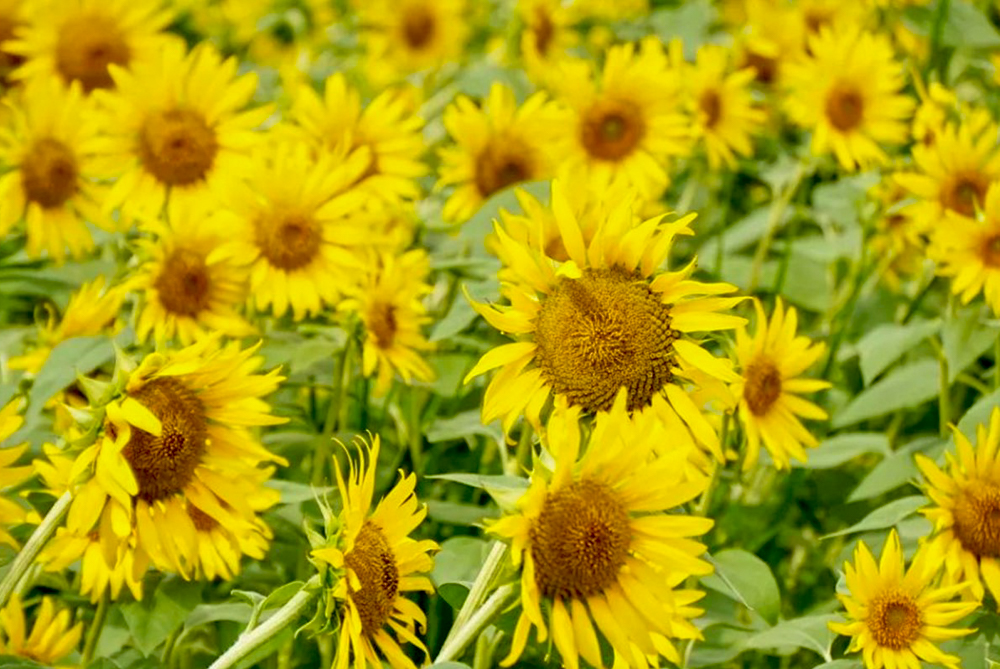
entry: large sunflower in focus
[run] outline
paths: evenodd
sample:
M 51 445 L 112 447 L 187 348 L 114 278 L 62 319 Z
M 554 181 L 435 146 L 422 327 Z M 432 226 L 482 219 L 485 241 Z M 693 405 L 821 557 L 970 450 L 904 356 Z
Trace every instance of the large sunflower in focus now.
M 462 55 L 469 30 L 465 16 L 466 0 L 375 0 L 358 7 L 364 27 L 362 38 L 366 46 L 366 56 L 371 74 L 376 80 L 387 80 L 404 73 L 438 67 L 448 62 L 458 61 Z

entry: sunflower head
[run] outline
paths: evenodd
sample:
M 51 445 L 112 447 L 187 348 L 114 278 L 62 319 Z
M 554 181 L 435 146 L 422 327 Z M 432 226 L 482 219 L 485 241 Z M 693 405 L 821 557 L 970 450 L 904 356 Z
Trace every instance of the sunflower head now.
M 14 487 L 30 478 L 33 473 L 32 466 L 14 466 L 15 463 L 28 448 L 28 443 L 12 446 L 0 447 L 0 544 L 6 544 L 16 549 L 19 544 L 3 527 L 21 523 L 31 520 L 31 514 L 21 505 L 11 499 L 5 499 L 5 489 Z M 20 411 L 24 403 L 21 399 L 15 398 L 0 409 L 0 445 L 20 428 L 23 423 Z
M 34 623 L 30 630 L 27 625 L 24 606 L 19 596 L 15 593 L 5 608 L 0 611 L 0 655 L 12 655 L 32 660 L 47 666 L 54 665 L 74 651 L 82 636 L 83 622 L 71 623 L 72 616 L 70 610 L 58 608 L 51 597 L 42 598 L 41 604 L 36 610 Z

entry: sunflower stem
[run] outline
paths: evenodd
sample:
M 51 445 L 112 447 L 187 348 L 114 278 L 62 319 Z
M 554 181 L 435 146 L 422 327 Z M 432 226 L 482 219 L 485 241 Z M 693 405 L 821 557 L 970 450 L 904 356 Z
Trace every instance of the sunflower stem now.
M 753 259 L 747 293 L 752 295 L 759 284 L 762 269 L 772 242 L 786 210 L 790 204 L 806 172 L 806 166 L 800 162 L 792 179 L 780 192 L 777 198 L 773 200 L 769 212 L 764 235 L 757 247 Z
M 437 657 L 435 663 L 457 660 L 469 645 L 482 631 L 500 611 L 506 604 L 509 597 L 514 591 L 514 584 L 505 584 L 497 589 L 474 613 L 461 628 L 447 639 Z
M 87 667 L 91 663 L 97 644 L 100 639 L 106 619 L 109 605 L 109 598 L 107 592 L 104 592 L 98 604 L 94 619 L 88 629 L 81 661 L 81 667 Z M 169 656 L 168 652 L 172 647 L 171 643 L 164 654 L 164 661 L 163 666 L 168 667 Z
M 54 504 L 18 554 L 0 584 L 0 609 L 5 607 L 20 580 L 34 564 L 37 557 L 45 545 L 55 532 L 68 510 L 73 497 L 69 492 L 65 492 Z
M 996 389 L 1000 388 L 1000 335 L 999 333 L 994 345 L 994 363 L 993 388 Z
M 484 599 L 491 583 L 500 570 L 507 552 L 507 545 L 499 541 L 495 541 L 462 606 L 445 640 L 442 648 L 447 647 L 474 614 Z
M 939 402 L 940 426 L 940 432 L 942 436 L 947 436 L 950 419 L 949 369 L 946 356 L 942 353 L 939 357 L 940 365 L 940 379 Z

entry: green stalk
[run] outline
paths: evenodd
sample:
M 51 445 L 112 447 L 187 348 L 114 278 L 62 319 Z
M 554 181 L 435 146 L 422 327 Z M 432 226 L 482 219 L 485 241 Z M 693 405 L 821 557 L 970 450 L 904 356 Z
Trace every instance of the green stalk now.
M 514 589 L 514 584 L 505 584 L 497 589 L 467 621 L 462 627 L 457 629 L 444 644 L 439 654 L 435 660 L 435 664 L 444 662 L 457 660 L 469 645 L 505 606 Z
M 109 606 L 109 598 L 106 591 L 101 598 L 96 611 L 94 619 L 88 629 L 81 661 L 81 666 L 86 667 L 91 663 L 95 650 L 100 638 L 106 619 Z M 173 644 L 169 642 L 164 655 L 163 667 L 169 667 L 169 654 Z
M 763 265 L 778 227 L 785 212 L 792 200 L 805 174 L 806 170 L 804 165 L 800 163 L 792 180 L 772 203 L 769 212 L 765 234 L 757 247 L 753 260 L 747 293 L 752 295 L 758 286 Z
M 491 583 L 502 567 L 507 551 L 507 544 L 496 540 L 492 545 L 491 550 L 477 576 L 444 642 L 442 650 L 452 642 L 462 628 L 466 626 L 482 603 Z
M 0 609 L 4 608 L 15 590 L 19 582 L 31 567 L 49 539 L 53 536 L 58 526 L 69 509 L 73 497 L 70 493 L 66 491 L 55 503 L 14 560 L 0 584 Z
M 949 372 L 947 360 L 943 353 L 939 356 L 940 366 L 939 412 L 940 416 L 940 432 L 942 436 L 947 436 L 949 426 L 950 416 Z

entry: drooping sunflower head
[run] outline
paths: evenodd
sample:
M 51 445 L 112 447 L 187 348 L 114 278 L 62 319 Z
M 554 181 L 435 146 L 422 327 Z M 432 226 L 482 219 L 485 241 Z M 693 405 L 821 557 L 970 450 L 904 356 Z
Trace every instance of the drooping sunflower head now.
M 83 622 L 71 623 L 72 615 L 68 609 L 57 608 L 52 597 L 43 597 L 40 605 L 36 610 L 34 623 L 29 630 L 22 601 L 15 593 L 5 608 L 0 611 L 0 655 L 11 655 L 33 660 L 46 666 L 54 665 L 74 651 L 82 636 Z
M 0 447 L 0 543 L 16 548 L 20 544 L 6 531 L 5 527 L 29 521 L 30 516 L 29 511 L 13 499 L 6 499 L 4 490 L 21 484 L 32 476 L 33 470 L 31 466 L 14 466 L 14 464 L 28 448 L 28 443 L 11 446 Z M 13 399 L 0 409 L 0 445 L 20 428 L 23 423 L 20 413 L 23 403 L 21 399 Z

